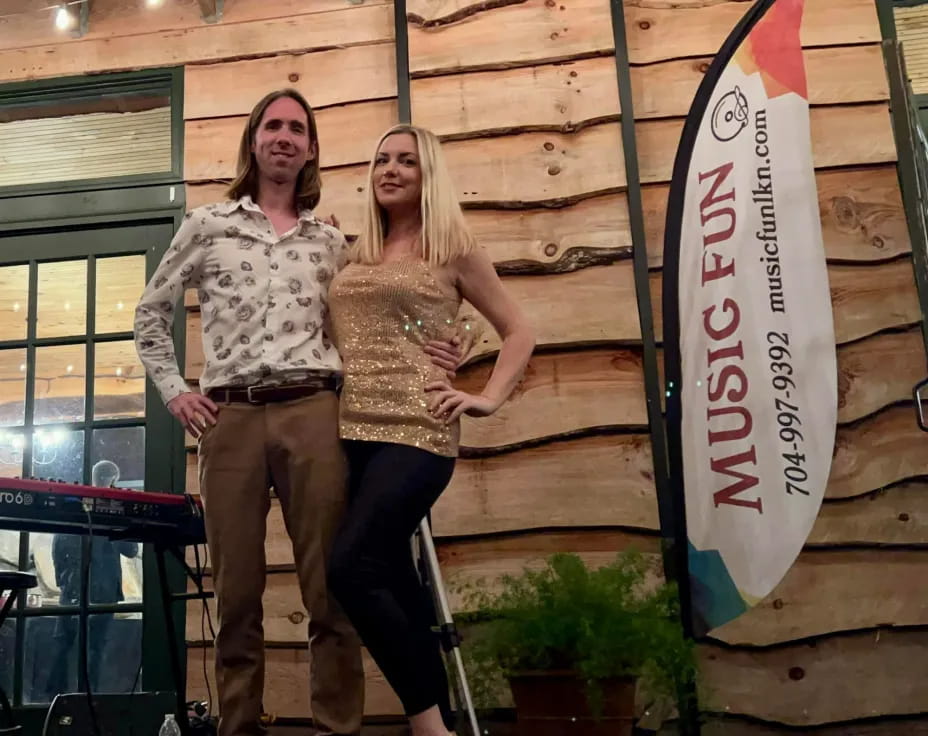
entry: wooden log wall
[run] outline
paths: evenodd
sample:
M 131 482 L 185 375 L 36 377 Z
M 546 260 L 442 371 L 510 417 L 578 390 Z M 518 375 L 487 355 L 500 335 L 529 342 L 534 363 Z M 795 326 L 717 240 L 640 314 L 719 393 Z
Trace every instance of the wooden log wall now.
M 645 403 L 616 78 L 608 2 L 416 2 L 408 4 L 413 121 L 440 133 L 468 219 L 539 331 L 539 349 L 513 400 L 491 420 L 465 421 L 462 438 L 467 450 L 433 516 L 448 583 L 514 572 L 553 551 L 571 549 L 595 565 L 630 545 L 656 555 L 658 520 Z M 804 553 L 776 591 L 754 611 L 715 633 L 715 640 L 701 647 L 706 710 L 727 714 L 722 726 L 750 733 L 928 711 L 922 683 L 926 673 L 895 666 L 901 651 L 925 646 L 928 598 L 911 584 L 928 565 L 924 452 L 907 397 L 924 370 L 924 355 L 906 226 L 897 179 L 876 16 L 870 1 L 811 0 L 802 32 L 809 74 L 817 181 L 839 346 L 840 430 L 825 504 Z M 668 182 L 684 114 L 715 49 L 747 7 L 743 3 L 694 0 L 665 4 L 639 0 L 626 6 L 637 137 L 657 334 L 660 340 L 661 255 Z M 269 638 L 282 642 L 302 636 L 299 598 L 293 583 L 289 548 L 282 542 L 268 553 L 273 574 L 266 623 Z M 460 383 L 475 389 L 486 379 L 499 339 L 477 318 L 478 339 Z M 282 531 L 279 509 L 273 508 L 271 524 Z M 873 688 L 873 671 L 885 684 Z
M 628 546 L 658 555 L 658 518 L 645 404 L 614 53 L 608 0 L 408 0 L 413 121 L 440 133 L 468 220 L 538 330 L 539 348 L 513 400 L 494 418 L 463 423 L 464 455 L 433 516 L 440 555 L 448 584 L 515 571 L 554 551 L 574 550 L 596 565 Z M 897 179 L 877 18 L 872 0 L 808 0 L 802 34 L 808 68 L 817 184 L 838 341 L 840 427 L 826 501 L 805 550 L 777 590 L 753 611 L 720 630 L 701 648 L 707 711 L 724 715 L 711 733 L 765 734 L 835 723 L 834 733 L 887 733 L 879 719 L 928 713 L 926 649 L 928 542 L 928 462 L 909 400 L 912 385 L 926 373 L 908 237 Z M 234 168 L 235 146 L 246 114 L 265 90 L 290 85 L 301 88 L 318 110 L 324 170 L 322 213 L 336 212 L 349 235 L 360 226 L 366 163 L 377 134 L 396 120 L 392 5 L 381 1 L 227 0 L 223 22 L 204 26 L 193 0 L 180 0 L 140 26 L 137 7 L 124 0 L 95 0 L 91 32 L 82 40 L 53 43 L 50 32 L 22 24 L 16 43 L 0 32 L 0 74 L 11 79 L 184 63 L 187 206 L 218 200 Z M 683 118 L 713 54 L 749 5 L 735 0 L 625 0 L 635 120 L 657 338 L 660 334 L 661 255 L 668 182 Z M 289 542 L 276 503 L 269 521 L 265 632 L 268 645 L 267 709 L 281 716 L 308 716 L 307 673 L 306 616 L 299 599 Z M 499 342 L 478 318 L 478 339 L 459 382 L 464 388 L 482 386 Z M 196 606 L 187 617 L 192 695 L 205 694 L 201 658 L 212 659 Z M 398 701 L 369 662 L 368 713 L 398 713 Z M 195 382 L 202 367 L 197 307 L 190 301 L 186 375 Z M 196 491 L 195 455 L 189 454 L 188 490 Z
M 489 576 L 518 567 L 554 548 L 578 551 L 593 562 L 629 545 L 656 552 L 657 515 L 644 401 L 640 333 L 632 274 L 620 117 L 608 2 L 604 0 L 481 2 L 420 0 L 409 4 L 413 120 L 441 133 L 468 216 L 539 331 L 539 350 L 514 400 L 493 420 L 466 422 L 463 435 L 470 452 L 435 510 L 435 532 L 450 538 L 440 549 L 451 577 Z M 810 85 L 813 146 L 839 353 L 840 427 L 826 501 L 805 551 L 776 591 L 752 612 L 716 632 L 701 648 L 705 709 L 739 719 L 737 733 L 806 727 L 928 712 L 921 664 L 897 665 L 897 653 L 928 647 L 928 586 L 912 582 L 928 569 L 924 447 L 908 397 L 926 364 L 908 238 L 897 178 L 877 15 L 872 0 L 808 0 L 802 34 Z M 625 9 L 656 329 L 660 341 L 661 252 L 668 183 L 684 115 L 713 54 L 750 4 L 737 2 L 627 0 Z M 484 329 L 462 384 L 480 386 L 499 341 Z

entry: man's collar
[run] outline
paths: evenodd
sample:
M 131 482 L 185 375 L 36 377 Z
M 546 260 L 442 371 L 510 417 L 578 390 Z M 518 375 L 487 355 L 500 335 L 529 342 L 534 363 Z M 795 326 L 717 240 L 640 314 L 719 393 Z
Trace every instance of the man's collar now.
M 260 214 L 264 214 L 259 205 L 253 200 L 251 196 L 246 194 L 237 200 L 229 200 L 223 205 L 227 208 L 226 212 L 230 213 L 240 209 Z M 298 219 L 301 223 L 322 224 L 310 209 L 302 209 L 298 215 Z

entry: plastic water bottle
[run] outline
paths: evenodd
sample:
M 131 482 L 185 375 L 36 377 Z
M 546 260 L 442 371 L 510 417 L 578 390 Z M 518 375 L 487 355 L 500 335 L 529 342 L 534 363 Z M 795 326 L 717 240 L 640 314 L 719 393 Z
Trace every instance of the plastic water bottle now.
M 181 736 L 181 730 L 176 722 L 174 714 L 166 714 L 165 719 L 159 731 L 158 736 Z

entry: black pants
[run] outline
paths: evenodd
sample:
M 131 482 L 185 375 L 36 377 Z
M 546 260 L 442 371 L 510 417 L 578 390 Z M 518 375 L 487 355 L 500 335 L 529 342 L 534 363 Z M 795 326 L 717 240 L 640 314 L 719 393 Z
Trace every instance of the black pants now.
M 448 692 L 448 684 L 437 636 L 431 630 L 436 618 L 433 602 L 418 578 L 412 556 L 410 538 L 450 480 L 455 460 L 409 446 L 386 443 L 353 441 L 345 443 L 350 464 L 349 506 L 329 559 L 329 586 L 410 717 L 438 704 L 448 730 L 453 728 Z

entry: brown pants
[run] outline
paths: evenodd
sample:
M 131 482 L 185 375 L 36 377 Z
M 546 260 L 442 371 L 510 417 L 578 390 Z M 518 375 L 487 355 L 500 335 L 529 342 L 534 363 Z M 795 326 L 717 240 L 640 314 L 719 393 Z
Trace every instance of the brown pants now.
M 333 392 L 324 391 L 304 399 L 264 405 L 221 403 L 217 423 L 204 434 L 199 445 L 199 478 L 218 609 L 219 629 L 214 647 L 220 715 L 219 736 L 251 736 L 265 732 L 260 723 L 264 682 L 264 645 L 262 596 L 265 586 L 265 553 L 266 517 L 270 507 L 269 486 L 275 487 L 292 544 L 303 603 L 310 615 L 309 622 L 311 706 L 314 722 L 321 734 L 353 735 L 360 733 L 364 681 L 359 638 L 326 589 L 327 557 L 346 503 L 347 464 L 337 434 L 338 398 Z

